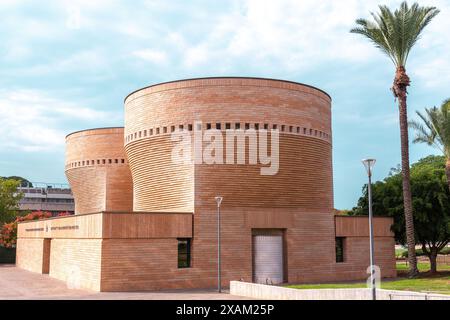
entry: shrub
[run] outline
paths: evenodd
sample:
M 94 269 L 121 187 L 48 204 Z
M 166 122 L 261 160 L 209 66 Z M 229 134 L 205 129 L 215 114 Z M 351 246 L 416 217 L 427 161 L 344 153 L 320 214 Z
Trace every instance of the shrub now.
M 37 220 L 44 219 L 52 217 L 51 213 L 47 212 L 40 211 L 36 211 L 26 215 L 17 217 L 15 221 L 10 223 L 5 223 L 2 227 L 0 231 L 0 246 L 8 248 L 15 248 L 17 241 L 17 226 L 19 222 Z
M 59 212 L 57 215 L 57 217 L 69 216 L 72 214 L 67 211 L 65 212 Z

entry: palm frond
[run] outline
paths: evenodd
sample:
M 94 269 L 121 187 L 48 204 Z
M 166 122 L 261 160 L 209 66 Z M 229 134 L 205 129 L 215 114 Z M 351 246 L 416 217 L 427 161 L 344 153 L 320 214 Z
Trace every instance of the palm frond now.
M 378 13 L 371 13 L 373 21 L 362 19 L 356 20 L 357 27 L 352 29 L 350 32 L 363 35 L 372 41 L 376 47 L 382 50 L 393 62 L 398 67 L 405 66 L 411 50 L 419 39 L 421 34 L 424 29 L 440 11 L 434 7 L 421 7 L 416 2 L 410 8 L 405 0 L 400 6 L 400 8 L 392 12 L 389 7 L 380 4 Z
M 421 121 L 420 122 L 414 121 L 409 122 L 409 126 L 417 132 L 413 142 L 416 143 L 425 143 L 439 148 L 447 158 L 450 158 L 450 98 L 442 104 L 440 108 L 435 107 L 429 108 L 425 108 L 425 114 L 418 112 L 416 112 Z

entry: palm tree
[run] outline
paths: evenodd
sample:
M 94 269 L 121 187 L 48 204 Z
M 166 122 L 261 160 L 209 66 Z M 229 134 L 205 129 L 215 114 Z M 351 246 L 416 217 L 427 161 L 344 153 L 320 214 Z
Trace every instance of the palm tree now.
M 410 84 L 410 79 L 406 72 L 406 63 L 411 50 L 419 39 L 421 34 L 424 29 L 439 12 L 435 7 L 421 7 L 416 3 L 409 7 L 407 2 L 403 2 L 398 9 L 393 12 L 386 6 L 382 5 L 379 6 L 379 14 L 372 13 L 373 21 L 362 19 L 356 20 L 357 27 L 351 30 L 352 33 L 360 34 L 366 37 L 373 42 L 376 47 L 380 49 L 389 57 L 396 67 L 396 71 L 392 89 L 392 91 L 399 104 L 399 114 L 401 145 L 401 160 L 403 183 L 403 201 L 405 213 L 405 220 L 408 249 L 409 271 L 409 277 L 415 277 L 418 273 L 415 246 L 412 203 L 410 184 L 409 146 L 408 135 L 407 102 L 407 89 Z
M 434 107 L 429 109 L 425 108 L 425 115 L 417 111 L 417 114 L 423 123 L 415 121 L 410 121 L 410 126 L 416 130 L 416 136 L 413 142 L 416 143 L 425 143 L 431 146 L 434 146 L 439 149 L 443 153 L 447 160 L 446 163 L 446 173 L 448 185 L 450 190 L 450 98 L 449 100 L 444 101 L 440 108 Z

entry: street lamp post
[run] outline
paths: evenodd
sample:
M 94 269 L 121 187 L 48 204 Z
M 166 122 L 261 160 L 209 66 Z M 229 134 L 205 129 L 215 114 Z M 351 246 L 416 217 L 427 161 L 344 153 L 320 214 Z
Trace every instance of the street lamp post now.
M 223 198 L 224 197 L 219 196 L 215 196 L 215 200 L 217 204 L 217 261 L 218 267 L 217 265 L 218 271 L 217 269 L 218 275 L 217 274 L 218 279 L 218 292 L 221 293 L 221 232 L 220 234 L 221 228 L 221 221 L 220 208 Z
M 369 227 L 370 249 L 370 275 L 372 295 L 372 300 L 376 300 L 375 272 L 374 243 L 373 224 L 372 201 L 372 189 L 371 185 L 372 171 L 374 166 L 376 162 L 376 159 L 364 159 L 362 161 L 367 171 L 368 177 L 368 196 L 369 218 Z

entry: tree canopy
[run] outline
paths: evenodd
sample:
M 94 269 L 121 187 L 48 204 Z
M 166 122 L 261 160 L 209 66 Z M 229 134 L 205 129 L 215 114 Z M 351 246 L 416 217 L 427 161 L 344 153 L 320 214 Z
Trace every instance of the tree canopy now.
M 0 178 L 12 180 L 18 180 L 20 182 L 20 186 L 23 187 L 33 187 L 33 184 L 28 180 L 22 177 L 18 176 L 10 176 L 8 177 L 0 177 Z
M 18 208 L 19 202 L 24 195 L 17 190 L 21 183 L 19 180 L 9 179 L 0 178 L 0 224 L 13 221 L 17 215 L 19 207 Z
M 441 156 L 429 156 L 412 165 L 411 170 L 411 184 L 414 213 L 415 237 L 416 243 L 422 245 L 426 254 L 429 251 L 436 250 L 436 254 L 450 242 L 450 194 L 447 184 L 445 172 L 445 157 Z M 406 243 L 404 212 L 403 208 L 402 193 L 402 179 L 400 169 L 393 169 L 387 178 L 382 181 L 375 182 L 372 187 L 373 193 L 373 211 L 375 216 L 390 216 L 394 218 L 394 224 L 393 228 L 397 242 L 404 244 Z M 357 206 L 349 213 L 352 215 L 366 215 L 368 211 L 367 190 L 367 184 L 363 188 L 363 195 L 359 200 Z

